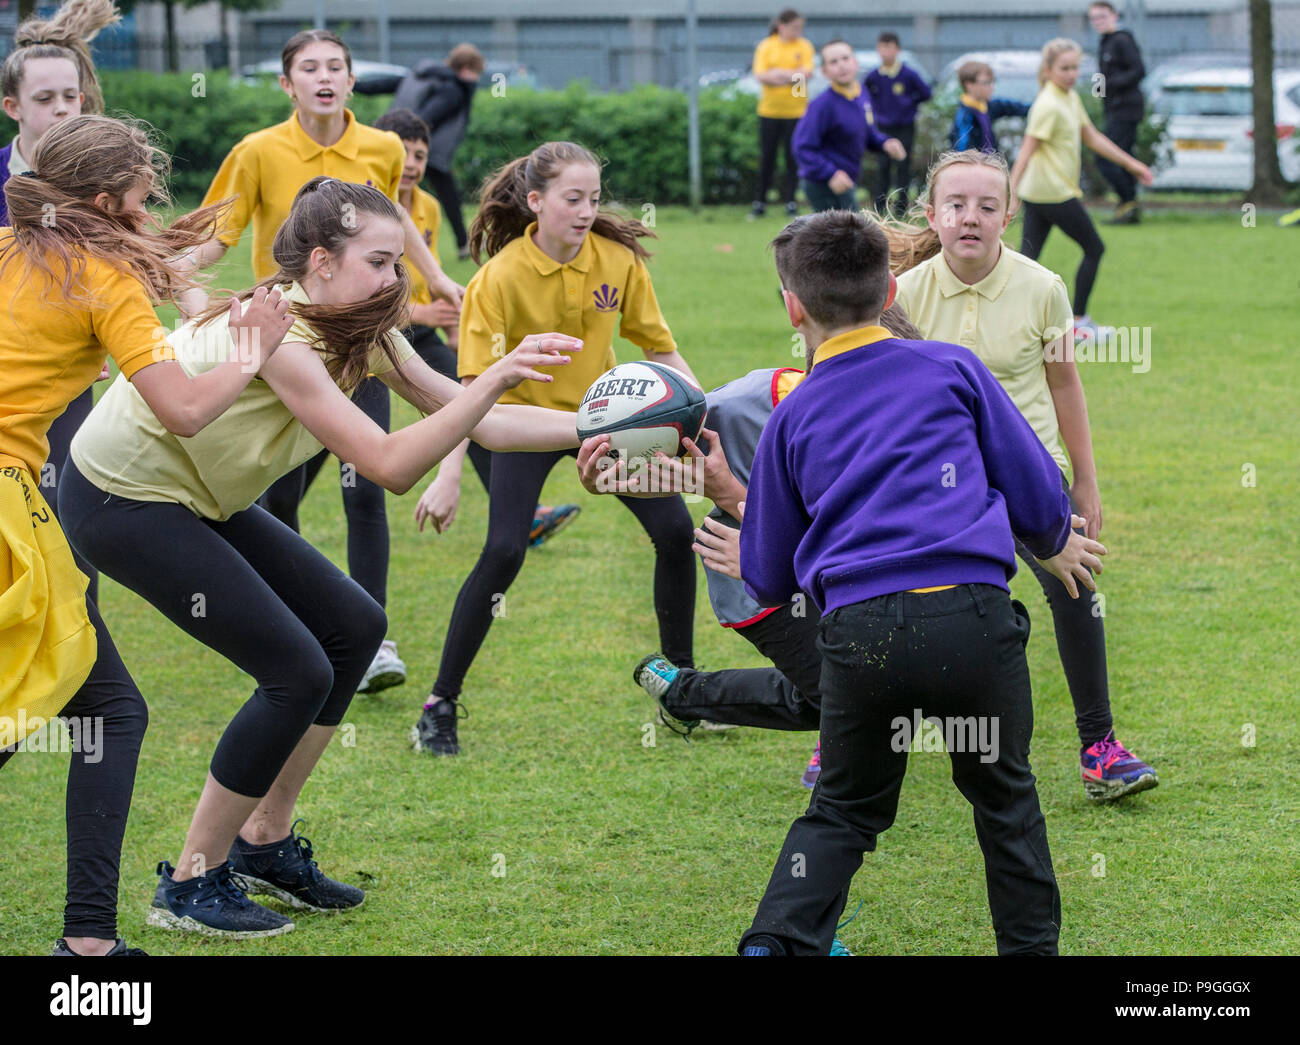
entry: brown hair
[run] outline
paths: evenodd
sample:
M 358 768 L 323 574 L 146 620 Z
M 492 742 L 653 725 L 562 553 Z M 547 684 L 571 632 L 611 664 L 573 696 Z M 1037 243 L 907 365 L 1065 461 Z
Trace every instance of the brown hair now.
M 394 133 L 404 141 L 413 141 L 428 144 L 430 133 L 429 127 L 414 111 L 406 108 L 390 110 L 378 118 L 372 126 L 377 129 Z
M 479 49 L 470 43 L 461 43 L 452 49 L 447 60 L 448 67 L 458 73 L 464 70 L 470 70 L 481 76 L 485 66 L 484 57 Z
M 877 221 L 863 212 L 835 210 L 799 218 L 787 225 L 770 244 L 774 251 L 777 271 L 783 286 L 798 298 L 809 318 L 823 328 L 838 328 L 878 318 L 887 298 L 890 251 L 889 240 Z
M 258 288 L 302 280 L 310 271 L 310 253 L 318 246 L 337 257 L 361 228 L 356 216 L 365 213 L 401 223 L 396 207 L 385 195 L 374 188 L 319 175 L 306 182 L 296 194 L 289 214 L 274 238 L 272 254 L 279 271 L 237 296 L 245 300 Z M 410 292 L 409 277 L 404 266 L 397 264 L 398 281 L 366 301 L 339 305 L 315 304 L 290 304 L 290 311 L 305 321 L 319 337 L 317 346 L 331 377 L 345 393 L 354 390 L 368 375 L 370 354 L 379 347 L 395 369 L 400 369 L 392 330 L 403 325 Z M 196 317 L 199 327 L 229 310 L 228 298 L 212 304 Z
M 963 89 L 980 78 L 981 74 L 987 73 L 990 78 L 994 77 L 993 69 L 989 64 L 979 61 L 967 61 L 960 66 L 957 72 L 959 84 Z
M 779 26 L 786 25 L 802 19 L 802 16 L 798 10 L 788 7 L 780 11 L 773 19 L 769 26 L 769 35 L 776 35 Z
M 1076 42 L 1067 38 L 1054 38 L 1044 45 L 1041 52 L 1041 60 L 1037 78 L 1040 87 L 1046 84 L 1049 78 L 1049 71 L 1061 55 L 1073 52 L 1082 55 L 1082 47 Z
M 909 209 L 906 220 L 881 219 L 890 243 L 890 268 L 898 276 L 942 251 L 939 234 L 926 223 L 926 207 L 934 205 L 939 175 L 946 169 L 961 164 L 986 167 L 998 172 L 1005 180 L 1008 211 L 1013 213 L 1009 170 L 1001 154 L 970 150 L 943 152 L 928 170 L 924 190 Z
M 481 263 L 481 255 L 493 256 L 513 240 L 521 236 L 536 217 L 526 203 L 529 191 L 544 192 L 551 181 L 570 165 L 578 163 L 590 164 L 599 171 L 602 165 L 600 160 L 583 146 L 569 142 L 547 142 L 533 150 L 528 156 L 519 158 L 501 168 L 487 180 L 481 192 L 481 206 L 469 230 L 470 249 L 475 263 Z M 638 239 L 654 235 L 639 221 L 602 210 L 598 213 L 590 231 L 615 241 L 630 249 L 641 259 L 650 256 Z
M 170 267 L 179 253 L 212 239 L 230 201 L 200 209 L 176 220 L 169 228 L 150 227 L 153 221 L 107 212 L 93 201 L 103 191 L 119 202 L 142 182 L 152 185 L 151 197 L 165 206 L 169 201 L 164 180 L 169 167 L 168 155 L 150 142 L 145 123 L 125 122 L 98 115 L 85 115 L 67 119 L 50 128 L 41 138 L 30 160 L 33 171 L 7 180 L 5 190 L 14 238 L 4 249 L 0 273 L 18 256 L 60 288 L 68 301 L 86 305 L 93 301 L 78 284 L 84 272 L 86 256 L 97 258 L 138 279 L 156 302 L 197 285 L 193 280 L 178 274 Z
M 74 62 L 78 70 L 79 85 L 84 96 L 82 114 L 102 113 L 104 107 L 102 94 L 88 45 L 101 29 L 117 24 L 122 17 L 111 0 L 67 0 L 49 20 L 30 18 L 22 23 L 15 32 L 15 49 L 5 60 L 0 73 L 0 95 L 17 98 L 23 77 L 23 68 L 26 61 L 33 58 L 65 58 Z
M 282 67 L 284 76 L 288 79 L 293 61 L 299 51 L 312 42 L 325 42 L 335 44 L 342 49 L 348 72 L 352 74 L 352 60 L 350 49 L 340 36 L 332 31 L 318 28 L 300 31 L 292 36 L 286 43 L 282 51 Z

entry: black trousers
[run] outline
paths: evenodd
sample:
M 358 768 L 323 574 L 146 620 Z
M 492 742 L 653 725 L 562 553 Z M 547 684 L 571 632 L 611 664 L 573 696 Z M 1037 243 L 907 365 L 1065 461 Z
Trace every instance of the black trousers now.
M 381 642 L 388 624 L 383 609 L 359 586 L 298 535 L 256 505 L 221 522 L 200 518 L 176 502 L 143 502 L 108 494 L 92 484 L 74 467 L 67 468 L 61 486 L 62 516 L 69 539 L 94 566 L 153 605 L 178 627 L 252 676 L 257 686 L 218 742 L 211 765 L 212 776 L 223 786 L 248 798 L 264 796 L 309 725 L 338 725 Z
M 48 431 L 49 454 L 47 462 L 50 480 L 47 486 L 44 471 L 41 476 L 42 494 L 57 517 L 58 480 L 67 459 L 71 441 L 94 406 L 93 385 L 71 402 L 65 410 L 52 424 Z M 92 601 L 97 601 L 98 591 L 98 573 L 74 551 L 74 562 L 88 580 L 88 595 Z
M 798 614 L 790 605 L 783 606 L 755 623 L 733 629 L 775 665 L 769 668 L 733 669 L 705 672 L 684 667 L 663 700 L 673 715 L 682 719 L 705 719 L 716 722 L 781 730 L 818 730 L 820 722 L 820 679 L 822 662 L 817 643 L 820 619 L 805 599 Z
M 797 166 L 792 147 L 792 134 L 799 120 L 764 117 L 759 117 L 760 159 L 757 184 L 754 199 L 756 203 L 765 204 L 768 192 L 774 182 L 778 155 L 783 157 L 783 169 L 780 190 L 781 202 L 787 204 L 794 201 L 796 187 L 798 183 Z
M 79 720 L 78 733 L 92 742 L 80 741 L 70 758 L 65 806 L 67 840 L 66 891 L 63 936 L 114 940 L 117 935 L 117 906 L 121 849 L 131 803 L 137 763 L 148 720 L 146 703 L 126 668 L 101 617 L 95 600 L 87 596 L 87 611 L 96 632 L 97 656 L 88 678 L 60 713 L 61 718 Z M 0 768 L 14 755 L 14 749 L 0 749 Z
M 1136 198 L 1137 180 L 1134 175 L 1114 162 L 1099 156 L 1096 161 L 1099 171 L 1116 192 L 1121 203 L 1133 202 Z M 1105 120 L 1105 135 L 1123 151 L 1132 155 L 1136 144 L 1139 121 L 1135 119 L 1123 119 L 1107 116 Z
M 1083 249 L 1084 255 L 1076 274 L 1073 307 L 1075 316 L 1086 316 L 1088 303 L 1105 247 L 1081 200 L 1076 198 L 1059 203 L 1045 204 L 1023 201 L 1023 225 L 1020 252 L 1033 260 L 1037 260 L 1052 227 L 1057 226 Z
M 908 154 L 903 160 L 893 160 L 888 154 L 881 152 L 875 154 L 877 166 L 874 206 L 878 214 L 885 215 L 891 192 L 901 189 L 901 196 L 895 201 L 894 208 L 899 215 L 906 211 L 912 175 L 911 162 L 915 133 L 915 124 L 901 125 L 881 125 L 877 128 L 887 137 L 898 138 Z
M 827 955 L 853 878 L 876 839 L 894 820 L 908 756 L 899 725 L 920 715 L 976 722 L 993 740 L 992 750 L 951 750 L 949 756 L 954 784 L 973 807 L 975 831 L 984 856 L 990 910 L 999 954 L 1056 954 L 1061 914 L 1044 822 L 1028 760 L 1033 721 L 1030 683 L 1024 648 L 1029 632 L 1028 616 L 1002 589 L 987 585 L 964 585 L 947 591 L 886 595 L 832 611 L 822 619 L 821 772 L 807 812 L 792 824 L 755 918 L 741 945 L 756 934 L 777 937 L 793 955 Z
M 458 249 L 463 249 L 468 243 L 468 236 L 463 217 L 461 199 L 452 173 L 428 166 L 426 173 L 434 193 L 454 233 Z
M 384 488 L 358 473 L 354 466 L 340 461 L 340 483 L 347 528 L 347 549 L 349 573 L 381 607 L 386 606 L 387 581 L 390 553 L 390 541 Z M 299 532 L 298 508 L 330 453 L 322 449 L 318 454 L 271 484 L 257 503 L 294 531 Z M 369 377 L 353 393 L 353 402 L 387 433 L 390 426 L 390 390 L 378 377 Z
M 488 530 L 481 556 L 460 589 L 446 634 L 439 671 L 432 689 L 433 695 L 451 700 L 460 696 L 463 681 L 496 616 L 508 611 L 506 593 L 524 563 L 531 525 L 542 486 L 554 465 L 567 456 L 576 456 L 576 450 L 537 452 L 492 453 Z M 651 539 L 655 551 L 654 598 L 661 647 L 665 656 L 678 666 L 693 667 L 693 626 L 696 580 L 692 519 L 681 496 L 654 499 L 618 498 L 633 514 Z
M 435 328 L 418 325 L 406 333 L 413 347 L 424 362 L 437 372 L 458 383 L 457 353 L 447 346 Z M 468 449 L 467 454 L 485 489 L 489 487 L 491 456 L 489 451 L 471 440 Z

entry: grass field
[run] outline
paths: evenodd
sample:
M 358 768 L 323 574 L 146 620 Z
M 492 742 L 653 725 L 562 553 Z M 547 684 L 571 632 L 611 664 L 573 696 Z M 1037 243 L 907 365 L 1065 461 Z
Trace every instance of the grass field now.
M 407 685 L 356 702 L 300 802 L 323 869 L 369 890 L 364 909 L 342 917 L 299 917 L 297 931 L 272 941 L 221 944 L 143 927 L 157 860 L 176 859 L 217 736 L 251 689 L 249 680 L 114 583 L 102 582 L 103 615 L 152 709 L 123 856 L 120 932 L 152 953 L 345 954 L 727 954 L 749 923 L 789 824 L 808 802 L 797 784 L 813 735 L 740 730 L 684 742 L 663 730 L 646 746 L 652 704 L 630 681 L 630 668 L 655 645 L 648 540 L 618 502 L 583 496 L 571 465 L 554 470 L 543 499 L 583 503 L 581 520 L 529 558 L 466 684 L 461 758 L 437 760 L 411 752 L 406 736 L 430 687 L 453 599 L 483 540 L 486 498 L 467 467 L 461 513 L 448 535 L 416 534 L 411 512 L 424 485 L 389 503 L 393 542 L 388 616 L 411 674 Z M 1289 344 L 1297 332 L 1296 233 L 1224 213 L 1153 213 L 1140 227 L 1102 230 L 1108 248 L 1090 311 L 1105 324 L 1151 328 L 1150 372 L 1119 363 L 1083 363 L 1110 550 L 1104 575 L 1112 699 L 1119 737 L 1160 771 L 1159 789 L 1114 806 L 1092 806 L 1081 790 L 1072 712 L 1041 592 L 1025 570 L 1012 584 L 1035 618 L 1029 653 L 1037 709 L 1033 761 L 1063 899 L 1063 954 L 1282 954 L 1300 950 L 1297 634 L 1300 372 Z M 946 755 L 914 754 L 896 820 L 854 881 L 848 910 L 863 907 L 840 935 L 856 953 L 993 954 L 994 944 L 970 810 L 950 782 Z M 795 363 L 766 243 L 780 222 L 746 223 L 740 210 L 661 210 L 652 272 L 663 310 L 687 358 L 708 388 L 753 368 Z M 65 755 L 18 755 L 0 775 L 0 953 L 43 953 L 61 932 Z M 327 467 L 303 507 L 304 535 L 342 564 L 345 534 L 335 472 Z M 714 624 L 700 578 L 695 659 L 704 668 L 761 665 L 750 645 Z M 1041 260 L 1071 280 L 1079 251 L 1056 232 Z M 235 252 L 221 285 L 246 285 L 247 254 Z M 471 267 L 448 266 L 464 282 Z

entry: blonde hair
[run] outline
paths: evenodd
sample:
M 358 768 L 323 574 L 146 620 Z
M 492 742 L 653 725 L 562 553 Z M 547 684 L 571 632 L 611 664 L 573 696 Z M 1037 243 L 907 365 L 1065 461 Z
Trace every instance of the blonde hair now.
M 926 208 L 934 203 L 939 175 L 953 166 L 964 165 L 983 167 L 996 171 L 1005 179 L 1008 213 L 1014 213 L 1015 200 L 1012 194 L 1008 166 L 1000 154 L 968 149 L 961 151 L 950 151 L 942 153 L 928 170 L 925 188 L 910 208 L 905 220 L 880 219 L 890 242 L 890 270 L 897 276 L 939 253 L 942 248 L 938 233 L 926 223 Z
M 80 88 L 84 96 L 81 112 L 85 114 L 100 114 L 104 108 L 103 98 L 88 44 L 101 29 L 115 25 L 120 21 L 121 15 L 111 0 L 67 0 L 49 20 L 30 18 L 22 23 L 15 32 L 15 50 L 6 58 L 0 77 L 4 96 L 16 97 L 23 77 L 23 65 L 29 58 L 58 57 L 71 59 L 77 65 Z
M 1040 67 L 1038 73 L 1038 82 L 1041 88 L 1048 81 L 1050 70 L 1061 55 L 1073 52 L 1082 55 L 1082 47 L 1076 42 L 1067 38 L 1054 38 L 1046 43 L 1042 49 Z

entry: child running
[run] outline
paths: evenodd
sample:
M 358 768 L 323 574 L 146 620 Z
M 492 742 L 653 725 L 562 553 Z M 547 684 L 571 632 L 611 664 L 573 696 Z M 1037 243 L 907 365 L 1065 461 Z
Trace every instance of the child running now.
M 915 210 L 928 227 L 896 225 L 889 230 L 899 261 L 899 300 L 927 338 L 957 342 L 973 351 L 992 371 L 1059 468 L 1059 482 L 1068 493 L 1074 513 L 1086 519 L 1086 536 L 1098 540 L 1102 525 L 1102 508 L 1084 391 L 1074 359 L 1070 303 L 1061 277 L 1007 247 L 1000 239 L 1011 218 L 1008 176 L 1000 155 L 971 151 L 943 154 L 929 171 L 925 193 Z M 1115 739 L 1109 696 L 1104 621 L 1091 599 L 1072 599 L 1062 584 L 1036 561 L 1025 544 L 1018 542 L 1016 550 L 1040 582 L 1053 616 L 1058 650 L 1075 709 L 1085 793 L 1093 800 L 1113 800 L 1157 786 L 1156 772 Z
M 506 395 L 504 402 L 539 404 L 574 413 L 593 379 L 615 364 L 613 345 L 615 328 L 653 360 L 690 373 L 661 314 L 639 240 L 650 232 L 639 222 L 618 217 L 600 210 L 600 163 L 590 151 L 570 142 L 549 142 L 500 169 L 482 189 L 481 206 L 470 230 L 475 261 L 483 251 L 489 258 L 468 285 L 461 320 L 458 372 L 468 385 L 484 372 L 499 350 L 539 324 L 580 337 L 588 348 L 551 386 L 523 385 Z M 521 569 L 537 498 L 551 469 L 568 451 L 545 454 L 493 453 L 491 463 L 488 531 L 481 557 L 459 592 L 445 638 L 439 672 L 413 734 L 415 749 L 437 755 L 458 755 L 457 710 L 464 679 L 491 626 L 496 606 Z M 695 572 L 690 514 L 680 496 L 659 500 L 622 499 L 652 540 L 655 551 L 654 600 L 662 651 L 675 665 L 692 667 Z M 417 522 L 432 516 L 438 529 L 446 523 L 433 512 L 454 510 L 458 496 L 464 447 L 449 457 L 417 507 Z
M 757 601 L 774 606 L 806 591 L 821 612 L 821 774 L 807 813 L 794 822 L 740 953 L 752 956 L 827 954 L 854 873 L 893 820 L 908 758 L 895 742 L 897 718 L 994 719 L 1001 726 L 994 752 L 949 750 L 954 782 L 973 807 L 999 954 L 1056 954 L 1061 904 L 1028 755 L 1033 720 L 1025 650 L 1029 621 L 1009 596 L 1006 582 L 1014 572 L 1013 528 L 1073 593 L 1077 582 L 1090 587 L 1104 547 L 1075 533 L 1057 466 L 991 374 L 968 350 L 950 344 L 895 339 L 877 323 L 891 289 L 889 238 L 863 214 L 835 212 L 795 222 L 773 241 L 789 322 L 804 335 L 814 356 L 810 375 L 774 411 L 758 442 L 740 539 L 742 574 Z
M 267 483 L 318 452 L 322 444 L 388 490 L 402 494 L 469 433 L 496 449 L 550 450 L 577 445 L 572 416 L 530 407 L 492 407 L 501 393 L 525 379 L 551 380 L 534 367 L 563 364 L 580 343 L 566 335 L 532 332 L 518 349 L 484 370 L 481 383 L 466 391 L 426 367 L 394 327 L 406 313 L 409 289 L 401 262 L 403 227 L 393 202 L 373 188 L 321 176 L 304 184 L 273 245 L 278 271 L 256 287 L 284 286 L 296 321 L 278 352 L 279 365 L 264 365 L 222 420 L 183 442 L 165 432 L 125 380 L 114 382 L 74 440 L 62 500 L 70 538 L 96 567 L 146 599 L 177 625 L 252 676 L 258 686 L 221 736 L 178 863 L 163 862 L 148 922 L 161 927 L 238 938 L 277 935 L 294 928 L 290 918 L 248 900 L 244 886 L 300 909 L 330 912 L 359 906 L 363 891 L 324 876 L 293 819 L 297 795 L 332 737 L 385 633 L 386 614 L 369 595 L 299 536 L 253 503 Z M 351 401 L 348 393 L 371 372 L 399 394 L 432 416 L 388 435 Z M 228 352 L 221 306 L 214 306 L 173 334 L 172 343 L 186 370 L 201 374 Z
M 1023 140 L 1010 176 L 1012 195 L 1023 203 L 1023 226 L 1020 253 L 1036 261 L 1053 226 L 1058 226 L 1085 251 L 1076 275 L 1073 303 L 1075 336 L 1097 338 L 1101 335 L 1088 313 L 1088 302 L 1105 247 L 1084 206 L 1079 181 L 1082 145 L 1129 171 L 1146 186 L 1153 182 L 1151 169 L 1115 145 L 1092 125 L 1075 90 L 1082 50 L 1074 41 L 1058 37 L 1044 45 L 1038 78 L 1041 88 L 1030 110 Z
M 967 61 L 959 67 L 957 75 L 962 92 L 949 135 L 952 149 L 958 151 L 970 149 L 993 153 L 999 151 L 994 122 L 1008 116 L 1028 116 L 1030 105 L 1010 99 L 993 97 L 996 79 L 992 66 L 980 61 Z
M 226 325 L 246 348 L 240 357 L 191 375 L 176 362 L 152 306 L 192 285 L 170 267 L 174 257 L 211 237 L 221 212 L 207 207 L 158 232 L 147 227 L 144 203 L 151 196 L 167 203 L 162 180 L 167 156 L 150 146 L 143 130 L 100 116 L 77 116 L 54 124 L 27 155 L 33 167 L 6 185 L 11 228 L 0 230 L 0 296 L 9 304 L 0 314 L 0 671 L 0 766 L 14 755 L 14 744 L 51 716 L 63 716 L 75 740 L 67 787 L 67 901 L 56 955 L 137 955 L 117 936 L 116 915 L 120 855 L 147 716 L 145 702 L 118 654 L 35 478 L 48 454 L 46 434 L 51 422 L 94 381 L 110 355 L 160 434 L 193 437 L 232 404 L 288 328 L 287 304 L 259 289 L 245 308 L 233 302 Z M 98 750 L 87 750 L 92 733 L 98 733 Z

